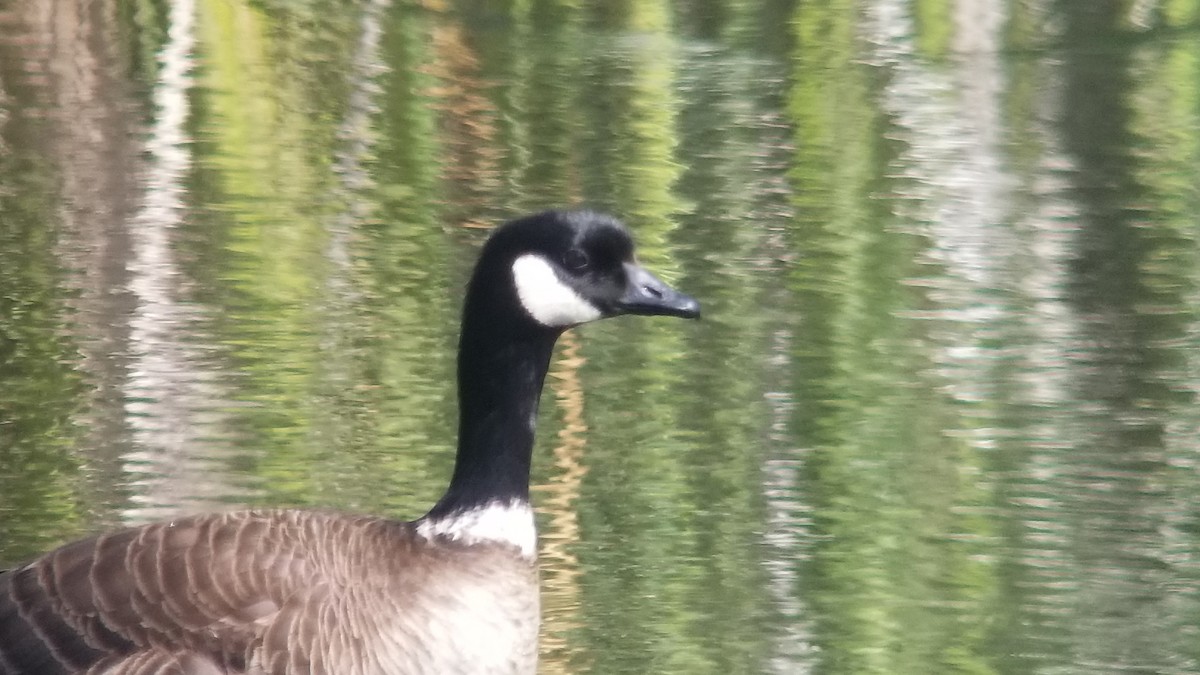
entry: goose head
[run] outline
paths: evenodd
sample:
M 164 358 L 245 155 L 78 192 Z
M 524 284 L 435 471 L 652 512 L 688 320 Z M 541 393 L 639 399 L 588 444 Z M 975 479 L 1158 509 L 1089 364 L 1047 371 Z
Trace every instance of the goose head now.
M 603 318 L 625 314 L 658 315 L 697 318 L 700 312 L 697 300 L 675 290 L 641 266 L 635 258 L 633 239 L 623 224 L 611 216 L 588 211 L 551 211 L 515 220 L 497 229 L 484 247 L 467 296 L 492 304 L 492 309 L 515 306 L 515 320 L 529 330 L 556 334 L 570 327 Z

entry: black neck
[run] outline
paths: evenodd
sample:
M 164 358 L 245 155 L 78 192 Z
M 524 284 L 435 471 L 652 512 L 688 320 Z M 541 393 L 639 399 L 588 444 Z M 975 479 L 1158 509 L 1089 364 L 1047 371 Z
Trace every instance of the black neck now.
M 459 436 L 455 468 L 448 491 L 426 517 L 438 517 L 500 501 L 505 503 L 528 502 L 530 468 L 538 403 L 557 333 L 487 312 L 470 310 L 465 313 L 458 358 L 458 387 L 460 411 Z

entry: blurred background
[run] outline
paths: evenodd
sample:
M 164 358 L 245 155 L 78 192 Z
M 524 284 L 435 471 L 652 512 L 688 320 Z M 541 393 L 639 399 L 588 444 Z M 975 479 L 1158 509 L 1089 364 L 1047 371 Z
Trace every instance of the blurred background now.
M 543 673 L 1200 673 L 1200 0 L 393 0 L 0 0 L 0 561 L 12 563 L 87 532 L 209 508 L 314 505 L 416 518 L 441 494 L 454 460 L 454 347 L 464 277 L 490 226 L 525 211 L 582 203 L 621 214 L 636 233 L 644 263 L 703 302 L 705 318 L 698 324 L 630 318 L 581 327 L 561 340 L 543 400 L 535 462 L 544 602 Z

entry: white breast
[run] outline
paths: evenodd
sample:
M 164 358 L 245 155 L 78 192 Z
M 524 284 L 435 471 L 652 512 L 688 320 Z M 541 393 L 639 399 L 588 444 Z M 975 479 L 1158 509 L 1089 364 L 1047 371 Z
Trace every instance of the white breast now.
M 523 557 L 531 560 L 536 557 L 536 531 L 533 511 L 528 503 L 520 501 L 508 502 L 496 501 L 481 507 L 459 512 L 440 518 L 422 520 L 417 527 L 418 533 L 427 539 L 442 537 L 465 544 L 495 543 L 512 545 L 519 549 Z

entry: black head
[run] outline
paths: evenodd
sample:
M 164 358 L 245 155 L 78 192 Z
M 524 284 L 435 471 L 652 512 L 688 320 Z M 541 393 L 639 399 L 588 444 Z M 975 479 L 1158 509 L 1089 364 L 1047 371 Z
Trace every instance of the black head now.
M 635 260 L 633 240 L 624 225 L 611 216 L 588 211 L 550 211 L 515 220 L 497 228 L 483 249 L 471 285 L 471 295 L 512 306 L 535 325 L 552 330 L 559 330 L 597 319 L 624 314 L 664 315 L 694 318 L 699 317 L 699 303 L 694 299 L 676 291 L 640 266 Z

